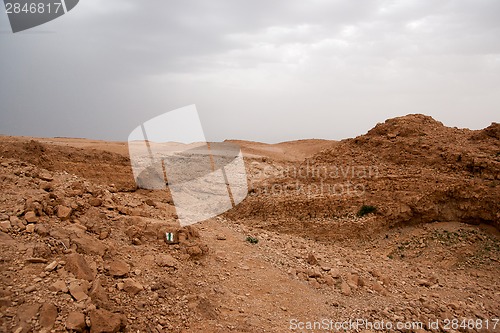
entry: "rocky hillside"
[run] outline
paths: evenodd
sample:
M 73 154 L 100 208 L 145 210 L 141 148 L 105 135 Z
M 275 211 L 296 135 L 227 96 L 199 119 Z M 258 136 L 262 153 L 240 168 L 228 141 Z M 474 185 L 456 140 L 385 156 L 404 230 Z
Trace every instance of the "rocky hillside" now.
M 301 233 L 316 226 L 311 220 L 338 219 L 355 215 L 363 205 L 374 206 L 377 210 L 371 222 L 362 226 L 354 221 L 346 227 L 355 230 L 368 228 L 359 235 L 365 235 L 374 230 L 384 230 L 394 226 L 437 221 L 454 221 L 476 224 L 485 223 L 500 227 L 500 124 L 494 123 L 485 129 L 476 131 L 446 127 L 430 117 L 422 115 L 410 115 L 392 119 L 376 126 L 366 134 L 355 138 L 332 143 L 330 148 L 325 149 L 298 163 L 282 165 L 252 159 L 249 174 L 260 174 L 267 170 L 270 176 L 252 181 L 252 196 L 229 216 L 260 219 L 264 218 L 278 230 Z M 310 235 L 317 238 L 334 238 L 337 230 L 342 236 L 347 230 L 340 230 L 335 223 L 330 229 L 322 227 Z M 284 219 L 288 221 L 287 225 L 271 222 Z

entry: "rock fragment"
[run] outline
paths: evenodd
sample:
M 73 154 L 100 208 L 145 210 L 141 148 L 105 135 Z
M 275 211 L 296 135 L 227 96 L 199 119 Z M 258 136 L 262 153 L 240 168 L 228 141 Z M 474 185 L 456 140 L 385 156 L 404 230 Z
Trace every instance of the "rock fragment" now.
M 347 283 L 348 282 L 342 281 L 341 285 L 340 286 L 341 293 L 346 296 L 352 295 L 351 294 L 352 291 L 351 288 Z
M 89 204 L 94 207 L 98 207 L 102 205 L 102 203 L 103 203 L 101 199 L 97 198 L 92 198 L 89 200 Z
M 66 320 L 66 329 L 71 330 L 73 330 L 77 332 L 83 332 L 83 331 L 86 327 L 85 317 L 83 313 L 77 312 L 70 312 Z
M 318 261 L 316 257 L 313 253 L 309 253 L 307 259 L 307 263 L 311 265 L 317 265 L 318 263 Z
M 113 333 L 118 332 L 123 329 L 126 325 L 126 319 L 119 315 L 111 312 L 104 309 L 97 309 L 90 312 L 90 322 L 91 324 L 90 333 Z
M 108 267 L 108 271 L 110 275 L 116 277 L 120 277 L 124 276 L 128 274 L 130 270 L 130 266 L 124 261 L 119 259 L 117 259 L 110 262 Z
M 12 227 L 11 222 L 7 220 L 5 221 L 0 222 L 0 231 L 6 232 L 10 230 Z
M 90 290 L 89 295 L 92 299 L 93 302 L 101 308 L 107 308 L 109 305 L 109 300 L 107 292 L 106 292 L 102 286 L 101 280 L 99 278 L 95 280 L 94 281 Z
M 71 254 L 66 256 L 66 267 L 65 265 L 66 270 L 73 274 L 77 279 L 83 279 L 91 282 L 94 278 L 94 273 L 87 262 L 83 255 L 75 253 L 76 254 Z
M 44 330 L 50 331 L 53 327 L 58 314 L 58 310 L 56 306 L 54 304 L 50 303 L 44 303 L 41 308 L 40 311 L 40 315 L 39 319 L 40 325 Z
M 178 264 L 177 260 L 172 256 L 169 254 L 160 254 L 155 257 L 155 262 L 158 266 L 163 267 L 171 267 L 176 268 Z
M 36 223 L 38 221 L 38 217 L 37 217 L 35 212 L 31 211 L 25 213 L 24 217 L 26 221 L 26 222 L 31 223 Z
M 137 294 L 145 288 L 138 282 L 133 279 L 129 278 L 127 279 L 125 279 L 123 283 L 123 290 L 130 294 L 135 295 Z
M 62 205 L 58 205 L 60 206 L 57 206 L 57 217 L 61 219 L 62 220 L 67 220 L 70 218 L 72 211 L 72 209 L 68 207 Z
M 45 271 L 50 272 L 57 268 L 58 262 L 56 261 L 51 262 L 49 265 L 48 264 L 45 268 Z
M 76 280 L 77 281 L 72 281 L 69 285 L 69 291 L 71 295 L 75 300 L 79 302 L 79 301 L 86 300 L 88 297 L 87 292 L 87 288 L 85 288 L 83 284 L 80 281 Z
M 27 233 L 31 233 L 35 232 L 35 224 L 28 224 L 26 227 L 26 231 Z
M 50 285 L 48 289 L 51 291 L 56 292 L 68 293 L 68 289 L 65 282 L 61 280 L 59 280 Z

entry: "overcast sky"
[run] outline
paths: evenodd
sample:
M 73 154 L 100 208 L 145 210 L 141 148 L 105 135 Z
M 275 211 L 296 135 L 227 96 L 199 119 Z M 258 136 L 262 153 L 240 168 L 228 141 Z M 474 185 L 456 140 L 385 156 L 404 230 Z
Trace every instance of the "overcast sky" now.
M 156 116 L 187 105 L 196 104 L 208 140 L 241 139 L 270 142 L 309 138 L 340 139 L 359 135 L 388 118 L 413 113 L 425 113 L 449 126 L 478 129 L 500 120 L 500 0 L 443 1 L 429 0 L 402 1 L 266 0 L 133 1 L 127 0 L 81 0 L 77 7 L 58 19 L 25 32 L 12 34 L 5 11 L 0 12 L 0 133 L 13 135 L 81 137 L 124 141 L 135 127 Z

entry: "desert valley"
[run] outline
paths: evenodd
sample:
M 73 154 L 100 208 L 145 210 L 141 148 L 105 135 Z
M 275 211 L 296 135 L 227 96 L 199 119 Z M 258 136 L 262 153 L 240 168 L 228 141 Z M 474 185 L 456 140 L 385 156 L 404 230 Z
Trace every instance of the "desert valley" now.
M 364 135 L 340 141 L 307 140 L 270 144 L 232 140 L 243 149 L 249 196 L 234 208 L 214 218 L 183 228 L 178 225 L 176 210 L 168 191 L 138 189 L 132 174 L 126 142 L 108 142 L 86 139 L 13 137 L 0 135 L 0 332 L 334 332 L 500 332 L 500 123 L 478 130 L 451 128 L 425 115 L 408 115 L 379 123 Z M 165 231 L 173 231 L 178 242 L 166 243 Z

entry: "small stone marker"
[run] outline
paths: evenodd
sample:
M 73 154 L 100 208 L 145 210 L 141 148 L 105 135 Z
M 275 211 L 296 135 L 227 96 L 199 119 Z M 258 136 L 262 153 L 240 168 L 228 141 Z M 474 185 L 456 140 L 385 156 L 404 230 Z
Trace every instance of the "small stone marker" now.
M 165 240 L 167 244 L 178 244 L 179 242 L 178 232 L 172 232 L 169 231 L 165 232 Z

